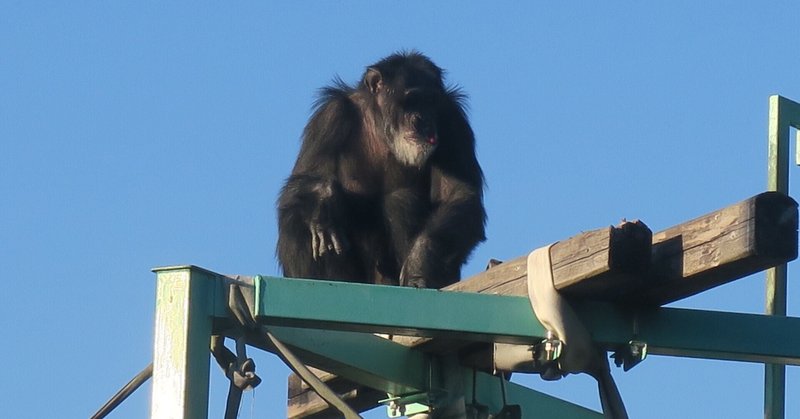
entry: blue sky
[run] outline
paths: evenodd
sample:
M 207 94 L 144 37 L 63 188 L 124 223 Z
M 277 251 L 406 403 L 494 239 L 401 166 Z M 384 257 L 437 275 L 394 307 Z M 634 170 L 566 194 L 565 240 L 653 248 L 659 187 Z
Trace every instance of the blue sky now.
M 415 48 L 431 56 L 470 96 L 470 118 L 477 137 L 477 153 L 486 175 L 487 238 L 464 269 L 465 277 L 480 271 L 490 257 L 510 259 L 553 241 L 626 219 L 641 219 L 656 231 L 741 200 L 766 189 L 767 97 L 777 93 L 800 101 L 800 28 L 794 2 L 675 2 L 647 7 L 639 2 L 564 4 L 556 2 L 466 4 L 462 2 L 272 3 L 42 2 L 0 1 L 0 267 L 6 286 L 0 297 L 0 323 L 7 339 L 0 352 L 6 362 L 0 380 L 0 412 L 8 418 L 87 417 L 152 358 L 155 276 L 148 270 L 161 265 L 196 264 L 219 272 L 274 275 L 276 231 L 274 200 L 292 165 L 316 90 L 337 75 L 353 83 L 367 65 L 396 50 Z M 632 418 L 712 417 L 749 418 L 762 416 L 762 369 L 761 365 L 653 356 L 630 372 L 614 371 Z M 675 306 L 758 313 L 763 311 L 763 273 L 680 302 Z M 281 417 L 284 413 L 286 368 L 266 353 L 256 358 L 265 384 L 245 397 L 241 417 Z M 554 383 L 523 376 L 519 382 L 587 406 L 600 408 L 591 378 L 576 376 Z M 116 411 L 115 418 L 145 418 L 149 405 L 149 384 Z M 800 417 L 800 373 L 789 367 L 787 417 Z M 226 386 L 215 369 L 211 397 L 211 417 L 222 416 Z M 790 265 L 789 314 L 798 316 L 795 271 Z

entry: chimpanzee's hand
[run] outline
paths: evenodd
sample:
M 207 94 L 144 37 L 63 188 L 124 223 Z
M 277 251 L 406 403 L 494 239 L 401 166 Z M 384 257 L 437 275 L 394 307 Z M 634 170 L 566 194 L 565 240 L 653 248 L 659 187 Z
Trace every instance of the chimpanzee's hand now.
M 348 243 L 345 236 L 337 228 L 330 226 L 326 226 L 316 221 L 310 222 L 310 231 L 312 238 L 312 255 L 315 261 L 324 256 L 327 252 L 332 251 L 337 255 L 341 255 L 348 247 Z
M 425 265 L 429 257 L 426 244 L 426 240 L 422 239 L 417 239 L 401 268 L 399 281 L 401 286 L 420 288 L 427 288 L 427 278 Z
M 418 288 L 427 288 L 427 281 L 422 277 L 418 275 L 414 275 L 406 274 L 407 269 L 405 263 L 401 270 L 400 279 L 400 285 L 402 286 Z
M 330 252 L 340 255 L 347 249 L 348 245 L 344 233 L 347 219 L 342 201 L 342 192 L 338 183 L 331 179 L 318 181 L 312 188 L 317 202 L 309 218 L 308 223 L 311 236 L 312 254 L 313 259 L 317 260 Z

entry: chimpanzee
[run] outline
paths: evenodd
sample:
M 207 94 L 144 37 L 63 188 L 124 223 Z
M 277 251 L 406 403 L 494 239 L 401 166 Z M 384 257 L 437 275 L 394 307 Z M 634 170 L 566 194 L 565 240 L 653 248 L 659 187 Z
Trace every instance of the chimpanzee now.
M 457 88 L 445 87 L 441 70 L 426 56 L 417 52 L 402 52 L 391 55 L 368 67 L 357 86 L 350 86 L 337 78 L 333 86 L 322 89 L 312 117 L 305 128 L 298 159 L 278 198 L 279 236 L 277 254 L 285 276 L 420 287 L 439 288 L 459 281 L 461 267 L 475 246 L 484 239 L 483 174 L 475 155 L 474 136 L 464 110 L 465 95 Z

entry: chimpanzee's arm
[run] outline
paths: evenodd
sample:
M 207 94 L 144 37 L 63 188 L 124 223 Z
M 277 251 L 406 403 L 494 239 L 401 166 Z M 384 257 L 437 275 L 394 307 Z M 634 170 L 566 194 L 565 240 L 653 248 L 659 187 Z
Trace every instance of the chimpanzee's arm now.
M 342 223 L 346 222 L 344 197 L 338 177 L 339 160 L 343 150 L 358 128 L 360 117 L 355 105 L 348 99 L 346 90 L 339 88 L 329 88 L 323 92 L 315 112 L 304 131 L 302 144 L 295 166 L 282 191 L 278 201 L 279 237 L 277 253 L 285 275 L 301 277 L 319 277 L 327 274 L 317 260 L 330 251 L 340 255 L 347 245 Z
M 483 189 L 483 175 L 475 155 L 473 133 L 460 104 L 460 95 L 452 90 L 449 94 L 452 100 L 440 116 L 439 129 L 440 144 L 432 158 L 431 188 L 432 212 L 420 233 L 416 238 L 402 267 L 401 284 L 421 287 L 440 288 L 458 281 L 460 277 L 460 268 L 476 245 L 485 239 L 484 227 L 486 216 L 482 201 Z

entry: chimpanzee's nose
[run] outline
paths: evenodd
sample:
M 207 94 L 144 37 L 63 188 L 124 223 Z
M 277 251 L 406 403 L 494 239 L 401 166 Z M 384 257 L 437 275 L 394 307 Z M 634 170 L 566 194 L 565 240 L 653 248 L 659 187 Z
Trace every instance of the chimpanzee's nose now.
M 430 119 L 420 114 L 415 114 L 412 121 L 414 129 L 418 132 L 424 134 L 431 134 L 433 131 L 433 127 L 431 123 L 430 124 Z

